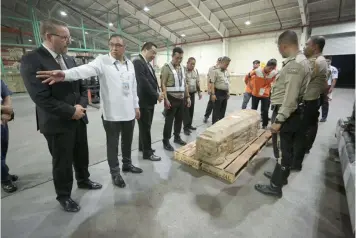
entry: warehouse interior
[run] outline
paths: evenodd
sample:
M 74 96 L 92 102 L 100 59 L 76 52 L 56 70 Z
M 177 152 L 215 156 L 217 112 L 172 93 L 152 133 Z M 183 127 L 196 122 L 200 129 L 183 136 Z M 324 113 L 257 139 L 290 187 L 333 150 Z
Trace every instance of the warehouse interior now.
M 1 193 L 1 237 L 150 237 L 154 238 L 209 237 L 355 237 L 355 160 L 343 161 L 340 154 L 340 135 L 337 135 L 340 121 L 352 116 L 355 98 L 355 0 L 345 0 L 138 0 L 1 0 L 1 78 L 13 93 L 11 97 L 16 120 L 9 122 L 10 139 L 6 162 L 11 172 L 19 176 L 16 193 Z M 256 156 L 241 172 L 236 181 L 232 184 L 174 160 L 174 153 L 163 150 L 162 137 L 164 118 L 161 113 L 164 107 L 162 103 L 156 104 L 152 127 L 152 147 L 163 160 L 156 162 L 143 160 L 138 148 L 138 127 L 136 122 L 132 146 L 132 160 L 144 170 L 140 175 L 122 174 L 128 186 L 123 189 L 113 186 L 107 164 L 105 131 L 102 125 L 98 94 L 101 80 L 97 78 L 86 79 L 85 83 L 92 94 L 92 104 L 87 110 L 89 119 L 88 132 L 91 177 L 104 186 L 100 191 L 79 190 L 74 182 L 72 193 L 73 199 L 80 201 L 82 209 L 77 213 L 66 213 L 60 209 L 53 186 L 52 162 L 45 138 L 36 129 L 35 105 L 27 93 L 19 71 L 21 57 L 41 45 L 39 21 L 53 18 L 67 23 L 73 40 L 67 54 L 74 57 L 78 65 L 88 63 L 99 55 L 108 53 L 108 39 L 111 34 L 118 33 L 124 38 L 126 45 L 126 57 L 132 60 L 137 57 L 144 42 L 151 41 L 158 45 L 158 52 L 152 64 L 158 78 L 163 64 L 170 62 L 172 49 L 179 45 L 184 51 L 183 65 L 190 56 L 196 58 L 196 68 L 199 72 L 203 96 L 201 100 L 196 99 L 193 125 L 198 129 L 189 136 L 180 135 L 185 141 L 192 142 L 212 124 L 203 122 L 205 109 L 209 96 L 206 92 L 206 78 L 209 68 L 215 64 L 218 57 L 227 56 L 232 59 L 228 69 L 231 76 L 231 97 L 228 102 L 227 113 L 241 110 L 242 96 L 245 89 L 244 76 L 251 70 L 253 61 L 259 59 L 264 66 L 271 57 L 277 60 L 277 67 L 281 70 L 283 60 L 276 43 L 279 35 L 288 28 L 298 34 L 301 51 L 310 36 L 321 35 L 327 39 L 323 54 L 333 57 L 333 66 L 339 70 L 339 77 L 331 100 L 328 121 L 319 124 L 318 134 L 313 148 L 305 159 L 302 171 L 290 175 L 287 186 L 283 187 L 283 197 L 279 199 L 268 197 L 256 192 L 254 186 L 257 182 L 268 181 L 262 172 L 272 170 L 276 162 L 271 143 L 267 143 Z

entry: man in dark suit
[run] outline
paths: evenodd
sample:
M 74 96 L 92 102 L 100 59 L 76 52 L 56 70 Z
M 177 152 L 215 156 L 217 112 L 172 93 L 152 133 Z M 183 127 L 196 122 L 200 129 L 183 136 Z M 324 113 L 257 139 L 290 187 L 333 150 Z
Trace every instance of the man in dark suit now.
M 88 179 L 90 175 L 88 170 L 89 156 L 86 125 L 88 121 L 86 114 L 86 108 L 88 101 L 87 94 L 87 90 L 81 85 L 80 81 L 62 83 L 53 85 L 43 84 L 40 80 L 36 78 L 36 72 L 40 70 L 55 70 L 72 68 L 76 66 L 74 59 L 66 55 L 71 39 L 69 31 L 65 24 L 51 19 L 42 21 L 40 27 L 40 31 L 43 41 L 42 45 L 22 58 L 20 71 L 29 95 L 36 105 L 36 112 L 37 128 L 45 137 L 47 141 L 49 150 L 52 156 L 54 185 L 57 195 L 57 199 L 66 212 L 76 212 L 80 210 L 80 206 L 76 202 L 71 199 L 71 193 L 73 181 L 73 175 L 72 166 L 74 166 L 77 183 L 79 188 L 88 189 L 99 189 L 103 186 Z
M 141 53 L 138 58 L 133 61 L 137 83 L 137 92 L 139 99 L 139 103 L 141 116 L 138 120 L 139 128 L 139 150 L 143 152 L 143 159 L 147 159 L 153 161 L 159 161 L 162 159 L 158 156 L 154 155 L 154 151 L 151 147 L 151 128 L 154 112 L 154 107 L 157 101 L 161 102 L 163 98 L 159 91 L 157 79 L 153 68 L 150 63 L 154 59 L 157 52 L 156 50 L 157 46 L 151 42 L 147 42 L 142 46 Z

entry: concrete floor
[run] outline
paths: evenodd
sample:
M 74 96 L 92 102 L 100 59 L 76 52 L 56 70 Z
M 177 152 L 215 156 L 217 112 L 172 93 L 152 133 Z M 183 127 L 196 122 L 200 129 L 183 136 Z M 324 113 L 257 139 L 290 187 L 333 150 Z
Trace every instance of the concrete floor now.
M 12 173 L 19 175 L 20 179 L 17 183 L 20 191 L 10 195 L 2 193 L 2 237 L 34 237 L 94 237 L 151 238 L 246 237 L 317 238 L 328 237 L 352 237 L 345 193 L 343 186 L 340 165 L 330 159 L 329 150 L 335 142 L 334 133 L 337 119 L 351 114 L 354 97 L 354 90 L 337 89 L 334 93 L 328 121 L 320 125 L 317 139 L 314 147 L 304 162 L 303 171 L 291 174 L 288 185 L 283 189 L 284 195 L 281 199 L 267 197 L 254 191 L 254 183 L 261 181 L 268 181 L 263 175 L 263 170 L 274 168 L 275 160 L 269 158 L 272 154 L 272 147 L 265 147 L 234 184 L 228 184 L 205 173 L 180 164 L 172 159 L 173 154 L 162 150 L 161 140 L 163 127 L 162 104 L 156 107 L 152 131 L 153 147 L 163 159 L 159 162 L 143 161 L 138 149 L 138 129 L 136 124 L 132 155 L 134 163 L 144 169 L 144 173 L 139 175 L 125 174 L 126 188 L 122 189 L 113 186 L 110 177 L 106 160 L 105 135 L 98 110 L 92 108 L 88 109 L 90 123 L 88 127 L 91 179 L 103 183 L 103 189 L 96 191 L 78 190 L 75 183 L 72 195 L 74 199 L 80 203 L 82 209 L 79 213 L 73 214 L 63 212 L 56 200 L 51 174 L 51 160 L 44 137 L 36 131 L 34 106 L 27 95 L 16 95 L 13 99 L 16 116 L 15 121 L 10 123 L 10 146 L 7 160 Z M 201 123 L 207 101 L 207 95 L 197 102 L 194 126 L 199 126 L 197 133 L 201 132 L 208 126 Z M 242 97 L 234 96 L 228 101 L 228 113 L 240 108 Z M 187 137 L 182 134 L 182 138 L 192 142 L 196 135 Z

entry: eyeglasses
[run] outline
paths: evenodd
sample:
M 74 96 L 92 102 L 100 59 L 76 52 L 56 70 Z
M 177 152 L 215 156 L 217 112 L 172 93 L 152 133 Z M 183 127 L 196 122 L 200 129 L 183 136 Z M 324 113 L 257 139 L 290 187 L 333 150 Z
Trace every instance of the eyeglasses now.
M 59 37 L 63 40 L 68 41 L 72 41 L 72 40 L 71 36 L 63 36 L 56 34 L 49 34 L 52 35 Z
M 109 43 L 109 46 L 112 48 L 126 48 L 126 45 L 123 45 L 119 43 L 115 44 L 113 43 Z

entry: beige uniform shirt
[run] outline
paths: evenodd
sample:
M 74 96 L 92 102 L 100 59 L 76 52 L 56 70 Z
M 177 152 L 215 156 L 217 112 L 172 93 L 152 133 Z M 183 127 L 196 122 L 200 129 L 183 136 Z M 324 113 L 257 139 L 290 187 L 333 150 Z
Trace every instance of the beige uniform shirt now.
M 278 77 L 272 87 L 271 100 L 271 105 L 281 105 L 279 109 L 278 114 L 276 118 L 279 122 L 283 122 L 287 120 L 294 111 L 298 108 L 298 104 L 300 100 L 302 100 L 304 95 L 311 76 L 311 71 L 310 67 L 309 62 L 303 53 L 299 51 L 296 56 L 290 57 L 283 61 L 283 66 Z
M 223 70 L 223 71 L 219 68 L 215 68 L 215 69 L 209 72 L 209 77 L 211 82 L 214 86 L 216 89 L 220 90 L 229 91 L 230 80 L 230 76 L 227 70 Z
M 171 70 L 167 64 L 166 64 L 162 67 L 161 72 L 161 84 L 166 86 L 167 87 L 174 86 L 175 84 L 175 80 L 173 72 Z M 179 99 L 183 99 L 184 97 L 185 92 L 167 92 L 167 94 L 171 96 Z M 176 70 L 178 75 L 182 73 L 181 69 L 179 66 Z M 186 81 L 182 80 L 182 83 L 186 85 Z
M 311 78 L 304 96 L 304 100 L 315 100 L 319 98 L 320 96 L 325 90 L 327 83 L 327 78 L 328 66 L 326 60 L 322 55 L 317 55 L 319 56 L 314 56 L 309 59 L 312 72 L 311 74 Z
M 193 71 L 187 71 L 189 70 L 185 67 L 186 76 L 186 80 L 189 92 L 189 93 L 193 93 L 199 91 L 200 91 L 200 80 L 199 75 L 196 69 L 191 70 Z

